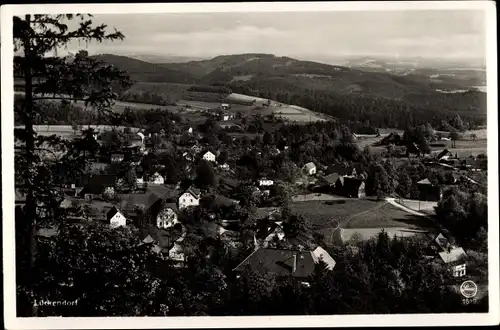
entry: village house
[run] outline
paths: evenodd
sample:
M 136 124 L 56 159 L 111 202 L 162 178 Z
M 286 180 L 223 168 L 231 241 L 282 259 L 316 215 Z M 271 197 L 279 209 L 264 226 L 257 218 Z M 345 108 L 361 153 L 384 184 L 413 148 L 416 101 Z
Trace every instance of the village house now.
M 223 121 L 228 121 L 234 119 L 234 114 L 228 113 L 229 112 L 224 112 L 220 114 L 219 119 Z
M 192 134 L 193 132 L 193 128 L 191 127 L 190 126 L 187 130 L 188 135 L 189 134 Z
M 312 162 L 308 162 L 310 163 L 305 164 L 302 169 L 305 174 L 308 175 L 315 175 L 316 173 L 316 167 L 314 163 Z
M 177 215 L 177 207 L 175 203 L 165 203 L 156 218 L 156 225 L 158 228 L 165 229 L 172 227 L 176 224 L 179 223 Z
M 307 251 L 267 248 L 258 248 L 253 252 L 241 263 L 233 270 L 237 273 L 244 274 L 247 267 L 258 273 L 271 273 L 279 277 L 287 277 L 291 276 L 307 283 L 308 278 L 314 271 L 315 265 L 321 260 L 326 263 L 328 269 L 331 270 L 335 267 L 335 261 L 324 249 L 318 247 L 313 251 Z
M 171 260 L 177 263 L 177 266 L 179 266 L 183 264 L 185 260 L 185 256 L 183 247 L 178 243 L 176 242 L 175 241 L 174 245 L 169 251 L 168 255 Z
M 464 248 L 452 246 L 448 240 L 444 235 L 440 233 L 436 238 L 435 241 L 440 250 L 439 255 L 441 261 L 447 265 L 449 269 L 452 273 L 453 277 L 464 277 L 466 274 L 466 264 L 465 260 L 467 257 L 467 255 L 463 249 Z
M 413 154 L 419 157 L 424 154 L 423 153 L 417 145 L 416 143 L 411 143 L 406 146 L 406 157 L 411 157 L 409 156 Z
M 452 157 L 453 157 L 452 153 L 447 149 L 443 149 L 436 157 L 436 158 L 438 161 L 447 160 Z
M 151 184 L 160 185 L 164 184 L 164 177 L 157 172 L 154 173 L 154 174 L 150 176 L 148 182 Z
M 79 195 L 80 197 L 84 197 L 85 199 L 89 199 L 102 198 L 104 194 L 112 194 L 115 192 L 115 188 L 117 181 L 116 175 L 104 174 L 92 175 L 89 181 L 81 191 Z
M 328 175 L 320 177 L 317 182 L 322 188 L 328 192 L 335 193 L 333 192 L 338 192 L 342 191 L 343 184 L 344 180 L 344 177 L 337 173 L 333 173 Z
M 113 207 L 108 211 L 107 216 L 107 220 L 112 228 L 116 228 L 122 226 L 126 226 L 126 219 L 124 215 L 115 207 Z
M 204 153 L 202 157 L 204 160 L 212 162 L 215 162 L 216 158 L 216 155 L 210 151 L 208 151 Z
M 115 154 L 111 154 L 110 160 L 112 164 L 115 164 L 123 162 L 124 158 L 125 158 L 124 154 L 120 153 L 113 153 Z
M 230 105 L 226 103 L 222 103 L 220 106 L 220 109 L 224 111 L 227 110 L 231 109 L 230 108 Z
M 487 170 L 487 158 L 470 157 L 463 160 L 462 161 L 461 167 L 468 170 L 475 171 L 480 171 Z
M 226 163 L 223 164 L 218 166 L 223 170 L 230 170 L 230 166 Z
M 258 182 L 259 186 L 270 186 L 274 185 L 274 181 L 270 179 L 264 178 L 260 178 Z
M 179 209 L 182 209 L 193 206 L 198 206 L 200 201 L 201 193 L 199 190 L 193 187 L 189 187 L 178 199 Z
M 420 200 L 429 201 L 438 201 L 441 199 L 442 195 L 442 190 L 440 186 L 436 185 L 433 185 L 427 178 L 417 182 L 417 184 L 419 192 L 419 198 Z
M 344 177 L 342 191 L 345 196 L 352 198 L 362 198 L 366 196 L 365 189 L 365 184 L 364 180 L 356 178 L 348 177 Z
M 194 145 L 190 147 L 191 151 L 196 154 L 201 152 L 202 151 L 202 147 L 196 143 L 195 145 L 194 143 Z

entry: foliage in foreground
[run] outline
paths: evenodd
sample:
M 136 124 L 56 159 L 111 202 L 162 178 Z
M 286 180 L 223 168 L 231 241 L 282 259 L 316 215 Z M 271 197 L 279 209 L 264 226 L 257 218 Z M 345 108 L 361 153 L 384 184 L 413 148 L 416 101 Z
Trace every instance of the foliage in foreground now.
M 441 266 L 422 262 L 423 244 L 409 240 L 391 240 L 386 233 L 381 233 L 376 240 L 360 243 L 356 250 L 346 247 L 338 247 L 330 252 L 338 263 L 333 271 L 329 271 L 320 263 L 309 280 L 310 288 L 291 278 L 276 278 L 270 274 L 258 274 L 251 271 L 237 279 L 225 265 L 231 262 L 231 258 L 224 252 L 224 244 L 213 244 L 213 248 L 221 249 L 219 258 L 207 258 L 205 252 L 195 249 L 190 253 L 186 268 L 175 268 L 165 259 L 140 243 L 133 228 L 112 229 L 102 224 L 93 224 L 83 228 L 70 226 L 62 229 L 55 240 L 41 242 L 36 269 L 36 286 L 18 288 L 18 316 L 30 313 L 33 300 L 70 301 L 79 300 L 75 306 L 61 307 L 38 307 L 39 316 L 125 316 L 154 315 L 158 316 L 217 315 L 363 314 L 386 313 L 432 313 L 480 311 L 487 311 L 487 297 L 476 304 L 464 306 L 459 295 L 449 288 L 450 280 L 447 273 Z

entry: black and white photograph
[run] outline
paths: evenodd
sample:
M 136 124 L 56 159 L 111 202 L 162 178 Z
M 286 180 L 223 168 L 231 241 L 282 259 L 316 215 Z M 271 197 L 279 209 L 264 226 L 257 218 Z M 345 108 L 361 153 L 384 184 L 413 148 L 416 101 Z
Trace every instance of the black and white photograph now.
M 4 304 L 7 329 L 32 329 L 212 327 L 499 324 L 497 60 L 495 3 L 488 1 L 398 2 L 355 2 L 229 3 L 7 5 L 1 7 L 2 95 L 2 169 Z

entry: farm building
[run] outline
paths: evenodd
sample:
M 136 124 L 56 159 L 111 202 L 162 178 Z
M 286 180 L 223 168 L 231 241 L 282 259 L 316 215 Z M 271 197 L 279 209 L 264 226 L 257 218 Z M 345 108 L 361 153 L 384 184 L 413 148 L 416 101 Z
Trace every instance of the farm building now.
M 419 198 L 420 200 L 429 201 L 438 201 L 441 199 L 442 195 L 442 190 L 440 186 L 434 185 L 427 179 L 423 179 L 423 180 L 417 182 L 417 184 L 419 191 Z
M 302 169 L 303 171 L 306 175 L 315 175 L 316 173 L 316 165 L 312 162 L 308 162 L 310 163 L 305 164 Z

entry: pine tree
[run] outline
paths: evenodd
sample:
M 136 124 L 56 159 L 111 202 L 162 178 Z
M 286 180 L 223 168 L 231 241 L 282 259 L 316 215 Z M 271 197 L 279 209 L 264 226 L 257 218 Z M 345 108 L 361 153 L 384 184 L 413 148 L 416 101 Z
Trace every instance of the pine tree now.
M 16 187 L 27 196 L 23 218 L 15 221 L 26 221 L 28 229 L 29 254 L 28 261 L 29 269 L 34 267 L 36 255 L 36 233 L 39 226 L 58 221 L 57 212 L 57 201 L 61 196 L 61 190 L 54 184 L 51 166 L 44 157 L 44 153 L 54 154 L 54 151 L 65 151 L 67 143 L 56 135 L 45 137 L 37 135 L 33 127 L 35 123 L 44 121 L 43 102 L 70 102 L 83 99 L 85 106 L 95 110 L 102 119 L 107 118 L 116 95 L 111 88 L 117 82 L 123 87 L 128 87 L 128 80 L 125 74 L 111 66 L 107 66 L 89 57 L 87 52 L 81 50 L 74 58 L 49 56 L 71 42 L 78 41 L 91 41 L 120 40 L 124 37 L 120 32 L 106 33 L 106 25 L 93 27 L 90 15 L 77 14 L 79 15 L 28 15 L 13 18 L 14 50 L 23 54 L 14 57 L 15 75 L 24 82 L 24 98 L 15 107 L 15 111 L 24 127 L 15 130 L 15 138 L 20 145 L 16 158 Z M 67 23 L 72 20 L 78 20 L 78 28 L 70 30 Z

